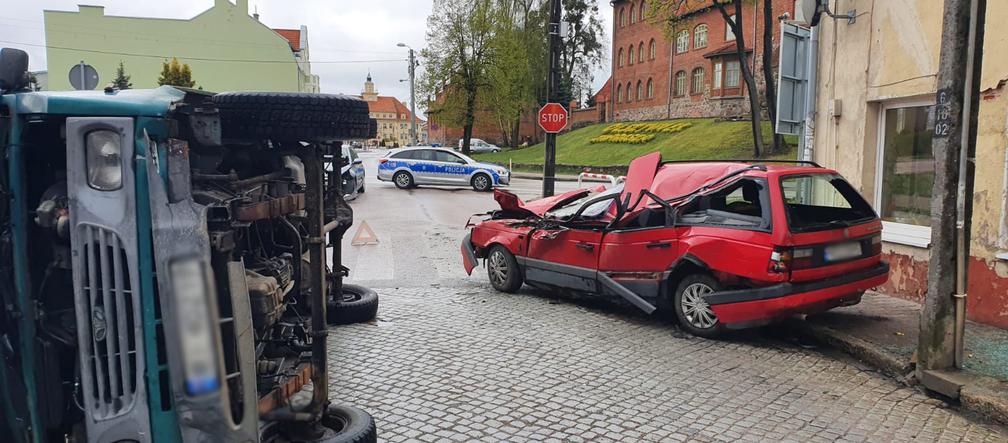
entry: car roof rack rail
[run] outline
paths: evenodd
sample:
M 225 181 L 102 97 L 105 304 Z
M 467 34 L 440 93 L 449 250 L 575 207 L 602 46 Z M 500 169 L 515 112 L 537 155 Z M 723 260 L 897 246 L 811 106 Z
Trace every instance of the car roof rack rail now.
M 790 163 L 806 165 L 818 168 L 822 168 L 823 167 L 814 161 L 798 160 L 784 160 L 762 159 L 702 159 L 698 160 L 672 160 L 662 161 L 661 164 L 680 163 L 724 163 L 722 162 L 730 163 L 734 162 L 758 164 L 773 163 Z

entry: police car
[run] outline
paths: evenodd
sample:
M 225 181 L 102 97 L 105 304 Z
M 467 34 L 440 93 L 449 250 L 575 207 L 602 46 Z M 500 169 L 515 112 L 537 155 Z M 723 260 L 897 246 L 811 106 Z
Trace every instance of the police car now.
M 510 174 L 506 167 L 490 163 L 482 163 L 462 154 L 444 148 L 426 147 L 408 147 L 389 151 L 379 162 L 377 178 L 383 181 L 391 181 L 400 189 L 412 188 L 418 185 L 470 185 L 477 191 L 491 191 L 493 187 L 509 184 Z

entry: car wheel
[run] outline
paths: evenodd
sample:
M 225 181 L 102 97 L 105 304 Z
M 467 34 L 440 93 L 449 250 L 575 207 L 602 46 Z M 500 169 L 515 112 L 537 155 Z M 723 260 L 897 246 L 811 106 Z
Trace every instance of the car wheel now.
M 694 335 L 707 338 L 715 338 L 724 333 L 724 326 L 720 323 L 703 296 L 721 290 L 721 286 L 717 280 L 707 274 L 694 274 L 686 277 L 681 280 L 674 293 L 673 301 L 676 316 L 681 326 L 687 331 Z
M 341 325 L 365 322 L 375 318 L 378 310 L 378 294 L 372 289 L 352 284 L 342 284 L 342 300 L 328 300 L 326 316 L 328 325 Z
M 228 92 L 214 95 L 211 99 L 219 111 L 221 129 L 223 138 L 245 140 L 266 138 L 279 141 L 302 141 L 371 138 L 376 134 L 376 121 L 370 118 L 367 103 L 357 97 L 329 94 L 278 92 Z
M 500 149 L 494 149 L 490 152 L 495 153 L 499 153 L 500 151 Z
M 371 415 L 359 408 L 343 405 L 328 405 L 320 421 L 322 425 L 330 430 L 320 441 L 328 443 L 371 443 L 377 441 L 377 433 L 375 421 Z
M 393 177 L 393 180 L 396 186 L 400 189 L 408 189 L 414 187 L 414 181 L 412 176 L 410 173 L 403 171 L 396 172 Z
M 496 244 L 490 251 L 486 260 L 486 265 L 489 279 L 492 285 L 496 290 L 508 293 L 514 293 L 522 286 L 523 280 L 523 276 L 515 258 L 512 253 L 502 246 Z
M 364 193 L 365 191 L 365 183 L 362 177 L 359 189 L 358 188 L 358 193 Z
M 490 177 L 486 174 L 482 173 L 478 173 L 471 179 L 471 184 L 474 189 L 479 192 L 484 192 L 488 191 L 492 189 L 492 181 Z

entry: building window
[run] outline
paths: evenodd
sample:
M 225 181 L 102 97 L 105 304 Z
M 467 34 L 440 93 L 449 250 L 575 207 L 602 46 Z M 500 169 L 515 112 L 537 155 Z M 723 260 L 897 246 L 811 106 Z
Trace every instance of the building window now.
M 712 83 L 712 89 L 717 90 L 721 89 L 722 79 L 722 69 L 723 63 L 719 62 L 714 63 Z
M 622 7 L 619 12 L 619 26 L 623 28 L 626 24 L 625 17 L 625 11 Z
M 618 67 L 622 68 L 624 65 L 625 60 L 623 48 L 620 48 L 618 54 Z
M 705 80 L 705 73 L 703 67 L 697 67 L 692 72 L 692 94 L 699 94 L 703 93 Z
M 640 41 L 638 48 L 638 61 L 642 63 L 645 59 L 644 48 L 644 43 Z
M 677 34 L 676 43 L 676 53 L 683 53 L 687 51 L 689 46 L 689 32 L 686 30 L 682 30 Z
M 653 80 L 649 78 L 647 82 L 647 98 L 650 99 L 654 98 L 654 85 Z
M 725 41 L 735 41 L 736 37 L 730 25 L 726 21 L 725 26 Z M 738 23 L 738 17 L 737 13 L 732 15 L 731 19 L 732 23 Z
M 628 62 L 629 66 L 634 64 L 635 56 L 634 57 L 635 51 L 633 45 L 631 45 L 628 49 Z
M 738 88 L 740 85 L 740 66 L 739 61 L 727 61 L 726 64 L 725 87 L 728 88 Z
M 694 48 L 702 48 L 707 46 L 708 36 L 708 26 L 705 24 L 699 24 L 694 30 Z
M 652 61 L 656 59 L 656 41 L 653 39 L 651 39 L 649 45 L 649 57 Z
M 630 23 L 632 24 L 636 22 L 635 6 L 631 4 L 629 11 L 630 19 Z
M 933 103 L 929 100 L 897 103 L 884 106 L 881 115 L 876 181 L 876 207 L 884 225 L 882 239 L 922 247 L 930 244 L 931 198 L 935 172 L 933 152 L 931 148 L 932 132 L 926 124 Z
M 686 93 L 686 76 L 687 76 L 685 71 L 678 71 L 675 75 L 675 96 L 684 96 Z
M 632 84 L 628 82 L 626 86 L 626 90 L 627 102 L 631 102 L 633 99 L 633 88 Z
M 642 0 L 640 4 L 639 11 L 639 20 L 643 22 L 645 20 L 646 6 L 647 8 L 646 1 Z
M 636 98 L 639 102 L 643 97 L 642 82 L 638 79 L 636 86 Z
M 622 85 L 617 85 L 616 90 L 616 102 L 619 103 L 623 101 L 623 92 Z

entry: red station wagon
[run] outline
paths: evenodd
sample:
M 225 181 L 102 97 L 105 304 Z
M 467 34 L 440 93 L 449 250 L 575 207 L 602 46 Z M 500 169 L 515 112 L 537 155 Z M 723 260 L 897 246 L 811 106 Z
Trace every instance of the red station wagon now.
M 864 291 L 887 281 L 889 265 L 881 260 L 881 222 L 875 212 L 851 185 L 836 172 L 809 162 L 782 165 L 758 161 L 662 162 L 659 152 L 634 159 L 624 183 L 610 188 L 583 189 L 525 203 L 508 191 L 496 190 L 494 196 L 502 208 L 474 226 L 461 245 L 464 267 L 469 274 L 483 257 L 490 281 L 496 290 L 515 293 L 524 283 L 541 288 L 618 296 L 649 314 L 659 308 L 674 312 L 683 328 L 696 335 L 713 338 L 728 329 L 755 327 L 798 313 L 811 313 L 858 303 Z

